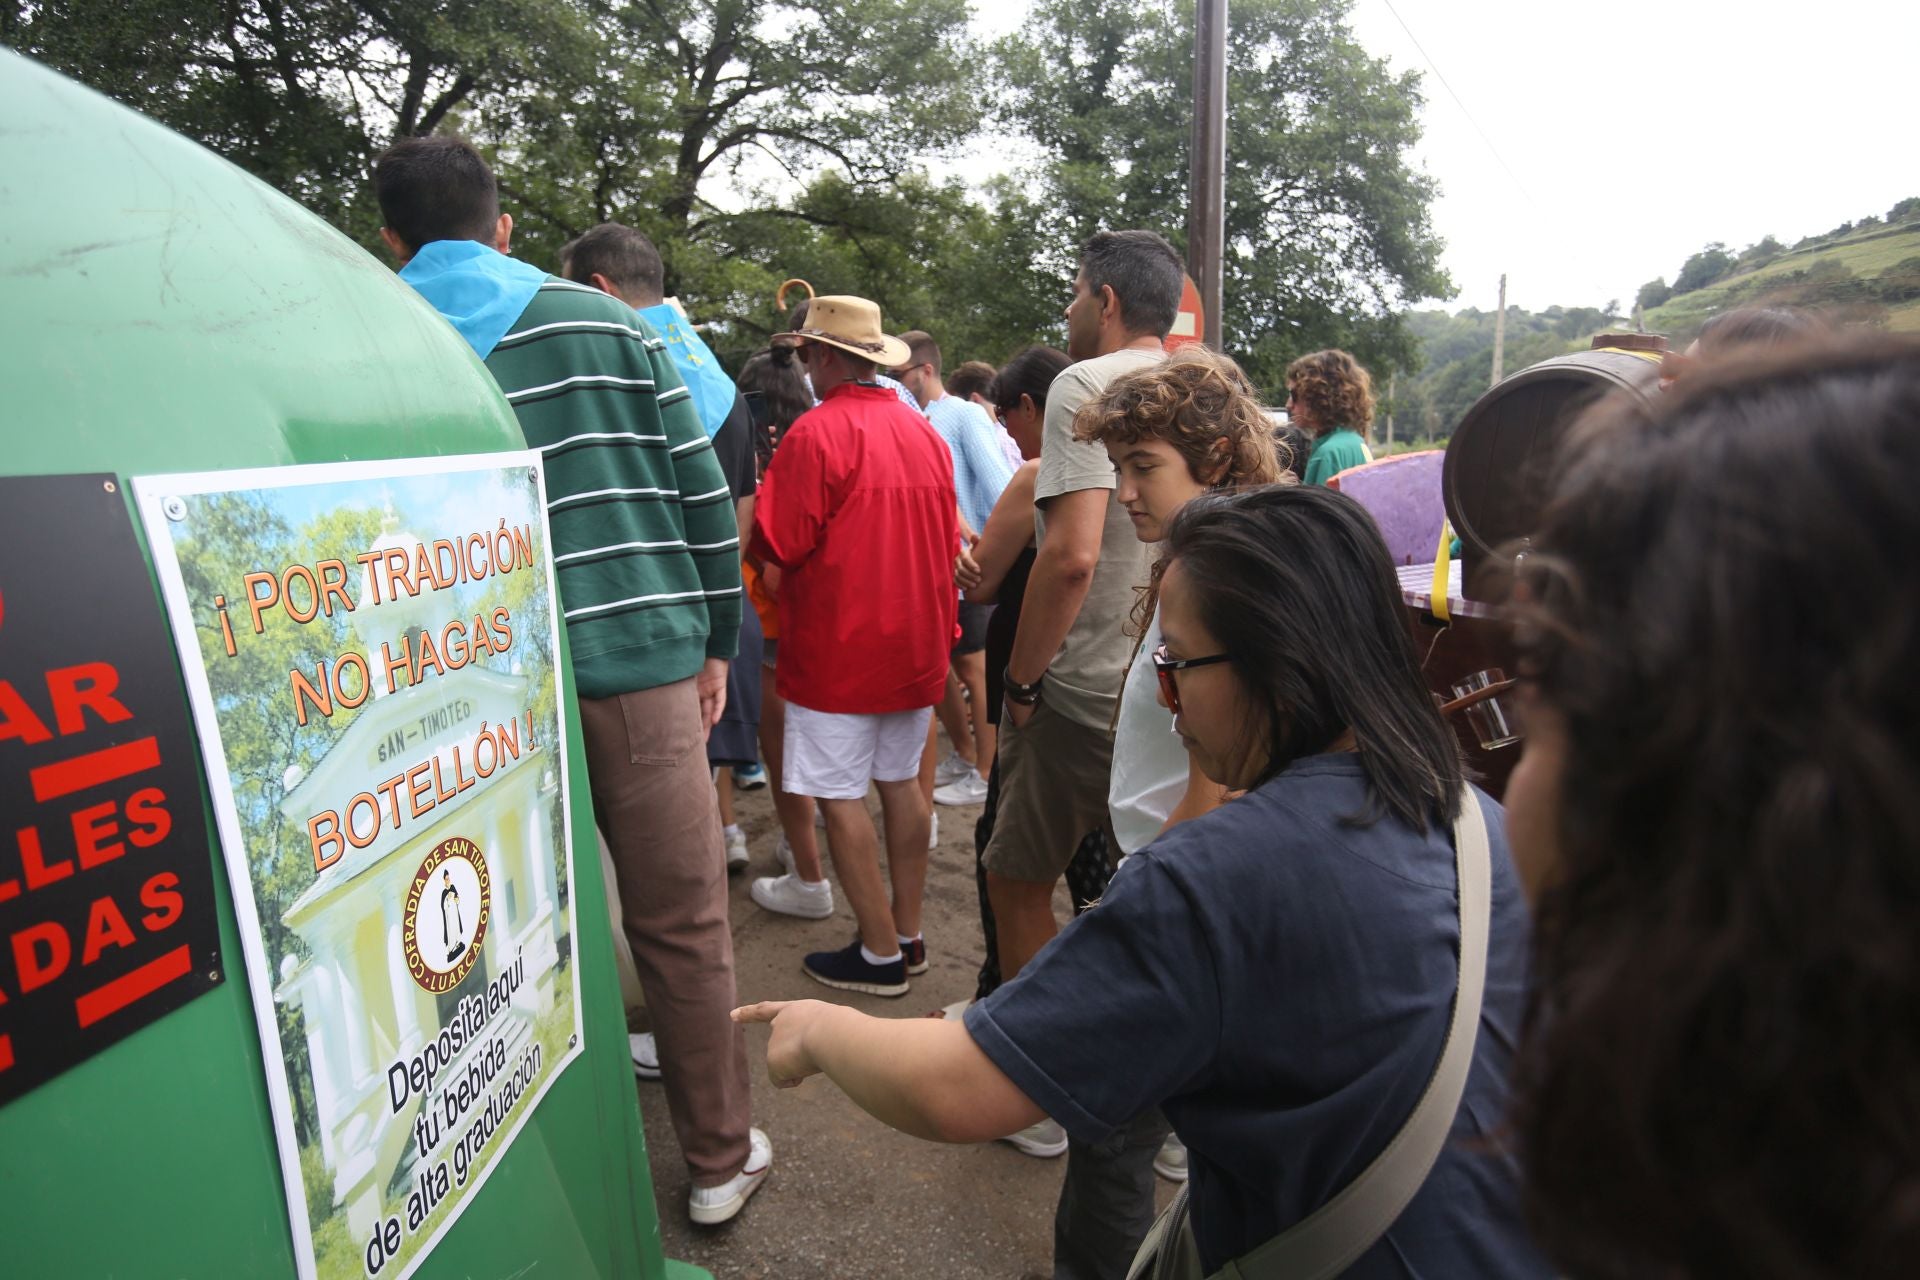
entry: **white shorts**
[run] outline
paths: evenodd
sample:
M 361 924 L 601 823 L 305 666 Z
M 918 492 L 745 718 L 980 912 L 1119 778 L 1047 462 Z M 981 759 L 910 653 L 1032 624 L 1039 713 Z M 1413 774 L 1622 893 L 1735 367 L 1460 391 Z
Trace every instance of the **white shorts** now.
M 865 799 L 870 781 L 897 782 L 918 777 L 933 708 L 874 715 L 825 713 L 789 701 L 786 707 L 782 788 L 785 792 L 823 799 L 850 800 Z

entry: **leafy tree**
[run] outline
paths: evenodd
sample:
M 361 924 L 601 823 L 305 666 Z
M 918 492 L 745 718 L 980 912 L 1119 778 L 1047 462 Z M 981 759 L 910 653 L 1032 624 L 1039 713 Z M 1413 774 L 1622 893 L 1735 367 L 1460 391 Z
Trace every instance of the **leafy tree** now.
M 561 243 L 596 222 L 614 218 L 645 229 L 663 249 L 669 283 L 727 350 L 744 353 L 772 327 L 772 285 L 798 274 L 829 290 L 871 293 L 894 319 L 932 329 L 957 354 L 999 357 L 1030 339 L 1056 340 L 1076 245 L 1098 225 L 1170 226 L 1186 205 L 1192 6 L 1047 0 L 995 61 L 1004 119 L 1035 138 L 1047 159 L 1036 172 L 971 188 L 914 175 L 921 164 L 977 131 L 988 78 L 966 42 L 967 0 L 490 0 L 311 0 L 28 0 L 0 7 L 0 37 L 220 151 L 374 248 L 370 160 L 397 136 L 462 128 L 489 152 L 516 220 L 520 256 L 554 266 Z M 1344 5 L 1250 0 L 1233 8 L 1228 76 L 1234 156 L 1228 195 L 1228 341 L 1271 386 L 1288 358 L 1317 345 L 1346 345 L 1381 370 L 1411 366 L 1417 353 L 1396 311 L 1412 298 L 1450 293 L 1427 216 L 1434 184 L 1407 165 L 1419 99 L 1416 79 L 1394 76 L 1351 41 Z
M 1448 436 L 1475 401 L 1487 391 L 1495 313 L 1468 309 L 1450 316 L 1440 311 L 1420 311 L 1407 314 L 1407 327 L 1426 357 L 1425 366 L 1411 378 L 1402 378 L 1400 389 L 1420 432 L 1431 438 Z M 1513 306 L 1507 312 L 1505 363 L 1508 375 L 1545 359 L 1588 348 L 1592 336 L 1615 325 L 1617 307 L 1613 301 L 1601 308 L 1553 306 L 1535 314 Z
M 1920 196 L 1905 198 L 1895 203 L 1887 213 L 1886 220 L 1889 224 L 1897 223 L 1913 219 L 1920 219 Z
M 1734 259 L 1722 242 L 1713 242 L 1687 259 L 1673 284 L 1673 293 L 1683 294 L 1709 285 L 1725 277 L 1734 267 Z
M 978 126 L 967 74 L 966 0 L 844 0 L 829 6 L 794 0 L 610 0 L 594 31 L 600 72 L 584 81 L 556 77 L 527 94 L 487 94 L 470 122 L 476 137 L 492 145 L 505 197 L 517 210 L 524 256 L 555 263 L 561 242 L 601 221 L 618 220 L 644 230 L 663 252 L 669 292 L 683 295 L 702 317 L 738 315 L 748 295 L 757 303 L 779 266 L 742 251 L 771 239 L 761 224 L 770 216 L 816 225 L 821 212 L 797 206 L 785 193 L 831 172 L 839 180 L 837 209 L 858 213 L 852 226 L 884 215 L 866 213 L 863 202 L 883 197 L 925 158 L 955 146 Z
M 200 141 L 369 243 L 377 222 L 366 187 L 372 158 L 398 136 L 432 133 L 480 93 L 509 94 L 535 80 L 578 80 L 590 71 L 585 35 L 588 0 L 326 0 L 297 4 L 272 0 L 47 0 L 8 8 L 10 18 L 0 29 L 7 43 Z
M 521 229 L 515 244 L 531 260 L 554 264 L 560 243 L 597 222 L 617 218 L 647 230 L 663 248 L 670 289 L 690 293 L 697 304 L 760 288 L 766 274 L 739 257 L 733 205 L 713 192 L 724 181 L 755 211 L 782 203 L 769 185 L 835 168 L 861 196 L 883 191 L 924 157 L 950 147 L 978 126 L 966 73 L 966 0 L 846 0 L 827 7 L 790 0 L 359 0 L 51 0 L 6 8 L 0 38 L 216 149 L 376 249 L 377 218 L 368 187 L 372 159 L 396 138 L 461 127 L 488 150 Z
M 1758 242 L 1743 250 L 1736 259 L 1734 269 L 1741 272 L 1759 269 L 1783 255 L 1787 251 L 1775 236 L 1769 235 Z
M 1664 277 L 1659 277 L 1641 286 L 1636 296 L 1636 306 L 1642 311 L 1650 310 L 1663 304 L 1673 296 L 1673 290 L 1668 285 Z
M 1888 303 L 1903 303 L 1920 300 L 1920 256 L 1913 256 L 1902 260 L 1882 273 L 1876 280 L 1876 291 L 1881 301 Z
M 1412 366 L 1416 349 L 1397 311 L 1417 298 L 1452 294 L 1428 215 L 1436 184 L 1409 165 L 1421 99 L 1416 75 L 1396 76 L 1360 48 L 1347 28 L 1347 0 L 1307 7 L 1294 0 L 1245 0 L 1230 6 L 1227 45 L 1228 139 L 1224 340 L 1262 385 L 1277 388 L 1289 359 L 1321 346 L 1345 346 L 1377 369 Z M 1046 158 L 1028 185 L 1039 208 L 1036 227 L 1051 243 L 1034 263 L 1065 294 L 1076 244 L 1100 227 L 1145 226 L 1182 245 L 1190 159 L 1193 5 L 1099 0 L 1039 0 L 1021 31 L 998 46 L 1003 122 L 1030 135 Z
M 806 279 L 825 292 L 856 291 L 880 304 L 886 322 L 897 330 L 918 327 L 933 333 L 950 366 L 972 357 L 998 362 L 1030 341 L 1061 342 L 1066 294 L 1047 273 L 1031 270 L 1029 264 L 1051 249 L 1036 228 L 1031 204 L 1004 179 L 990 184 L 986 201 L 977 198 L 957 179 L 937 184 L 923 177 L 906 177 L 885 192 L 862 192 L 831 172 L 818 179 L 791 206 L 773 207 L 736 220 L 732 235 L 740 255 L 771 266 L 758 270 L 759 288 L 732 299 L 731 321 L 715 351 L 735 362 L 763 343 L 767 334 L 787 322 L 773 308 L 773 288 L 787 275 Z

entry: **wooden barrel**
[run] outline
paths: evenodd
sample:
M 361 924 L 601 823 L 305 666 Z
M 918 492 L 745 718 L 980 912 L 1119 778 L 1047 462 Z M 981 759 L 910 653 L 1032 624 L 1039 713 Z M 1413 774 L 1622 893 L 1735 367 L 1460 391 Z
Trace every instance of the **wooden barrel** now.
M 1656 393 L 1665 341 L 1650 335 L 1602 334 L 1593 340 L 1595 349 L 1541 361 L 1502 380 L 1475 403 L 1454 430 L 1444 458 L 1441 493 L 1452 528 L 1461 541 L 1465 595 L 1480 600 L 1492 581 L 1481 571 L 1497 549 L 1529 536 L 1536 525 L 1555 453 L 1568 428 L 1586 409 L 1608 395 L 1625 394 L 1644 399 Z

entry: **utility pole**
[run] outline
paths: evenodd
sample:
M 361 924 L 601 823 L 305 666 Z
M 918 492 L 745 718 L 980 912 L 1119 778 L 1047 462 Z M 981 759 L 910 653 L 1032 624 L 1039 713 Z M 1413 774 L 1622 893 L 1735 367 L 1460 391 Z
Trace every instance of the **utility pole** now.
M 1507 307 L 1506 298 L 1507 277 L 1505 273 L 1500 276 L 1498 309 L 1496 319 L 1490 386 L 1497 385 L 1501 379 L 1503 372 L 1504 348 L 1504 333 Z
M 1225 79 L 1226 0 L 1197 0 L 1192 148 L 1188 234 L 1188 271 L 1199 293 L 1204 323 L 1202 341 L 1216 350 L 1221 347 L 1223 284 L 1225 129 L 1226 88 Z

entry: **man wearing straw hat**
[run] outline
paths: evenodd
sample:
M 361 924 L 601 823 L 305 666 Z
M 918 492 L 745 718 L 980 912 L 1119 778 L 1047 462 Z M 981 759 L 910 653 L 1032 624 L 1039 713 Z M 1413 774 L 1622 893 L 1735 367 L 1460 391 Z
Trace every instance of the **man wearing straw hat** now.
M 917 781 L 932 710 L 943 694 L 956 620 L 950 565 L 960 543 L 951 457 L 927 422 L 876 381 L 878 371 L 907 361 L 908 344 L 883 332 L 877 305 L 850 295 L 815 297 L 801 326 L 775 339 L 794 347 L 821 402 L 790 426 L 762 482 L 750 555 L 780 567 L 781 650 L 777 689 L 787 704 L 783 789 L 820 801 L 835 869 L 858 923 L 859 937 L 843 949 L 806 955 L 804 971 L 827 986 L 885 996 L 905 995 L 909 976 L 926 968 L 920 921 L 931 813 Z M 877 833 L 864 801 L 871 782 L 881 794 L 892 894 L 881 881 Z

